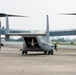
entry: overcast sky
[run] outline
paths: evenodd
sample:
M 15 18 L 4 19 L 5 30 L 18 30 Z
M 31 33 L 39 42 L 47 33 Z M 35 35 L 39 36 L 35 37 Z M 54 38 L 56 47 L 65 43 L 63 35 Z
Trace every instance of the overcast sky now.
M 76 16 L 59 15 L 57 14 L 64 13 L 68 13 L 72 12 L 75 13 L 76 11 L 76 0 L 0 0 L 0 12 L 5 13 L 20 15 L 26 16 L 30 16 L 30 18 L 9 18 L 9 22 L 10 28 L 15 29 L 22 29 L 29 30 L 27 29 L 31 30 L 29 29 L 34 30 L 45 30 L 46 28 L 46 15 L 49 15 L 50 29 L 51 30 L 63 30 L 76 29 Z M 5 26 L 5 18 L 1 18 L 2 22 L 2 26 Z

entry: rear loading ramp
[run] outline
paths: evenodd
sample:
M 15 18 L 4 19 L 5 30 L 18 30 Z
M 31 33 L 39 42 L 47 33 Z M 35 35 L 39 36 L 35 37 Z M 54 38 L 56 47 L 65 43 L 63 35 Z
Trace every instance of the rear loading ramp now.
M 36 37 L 24 37 L 24 42 L 25 40 L 26 45 L 28 48 L 31 47 L 35 47 L 40 48 L 37 41 Z

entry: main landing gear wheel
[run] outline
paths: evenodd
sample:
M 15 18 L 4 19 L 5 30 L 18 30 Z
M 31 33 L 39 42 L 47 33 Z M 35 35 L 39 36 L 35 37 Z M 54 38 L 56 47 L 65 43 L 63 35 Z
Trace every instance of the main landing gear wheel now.
M 27 54 L 27 51 L 22 51 L 22 55 L 24 55 L 24 53 Z
M 27 54 L 27 51 L 25 51 L 25 54 Z
M 49 54 L 53 55 L 53 50 L 49 50 L 51 51 L 48 51 L 48 55 L 51 55 Z
M 22 56 L 24 53 L 24 51 L 22 51 Z
M 44 54 L 47 54 L 47 51 L 44 51 Z
M 51 53 L 51 51 L 48 51 L 48 55 L 52 54 Z
M 51 55 L 53 55 L 53 50 L 51 50 Z

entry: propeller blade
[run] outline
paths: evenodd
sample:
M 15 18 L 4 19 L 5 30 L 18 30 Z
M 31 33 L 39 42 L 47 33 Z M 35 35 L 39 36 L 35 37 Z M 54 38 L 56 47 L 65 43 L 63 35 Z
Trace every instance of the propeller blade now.
M 24 16 L 18 15 L 14 15 L 2 13 L 0 13 L 0 17 L 6 17 L 4 16 L 15 17 L 30 17 L 28 16 Z
M 76 13 L 61 13 L 63 14 L 59 14 L 62 15 L 76 15 Z

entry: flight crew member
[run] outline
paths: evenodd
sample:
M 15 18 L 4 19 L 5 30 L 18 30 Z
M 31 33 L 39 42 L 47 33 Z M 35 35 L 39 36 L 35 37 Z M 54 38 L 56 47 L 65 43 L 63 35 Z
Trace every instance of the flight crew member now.
M 58 51 L 57 50 L 57 44 L 54 45 L 54 50 Z
M 3 46 L 5 45 L 1 43 L 1 46 Z
M 1 51 L 1 46 L 4 46 L 4 44 L 0 43 L 0 49 Z

